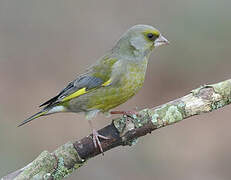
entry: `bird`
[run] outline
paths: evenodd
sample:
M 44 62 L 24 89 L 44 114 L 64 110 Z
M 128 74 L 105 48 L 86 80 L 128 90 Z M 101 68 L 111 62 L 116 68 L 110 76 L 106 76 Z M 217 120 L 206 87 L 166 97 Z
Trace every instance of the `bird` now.
M 109 139 L 109 138 L 101 135 L 93 128 L 92 119 L 99 113 L 129 114 L 131 112 L 121 111 L 110 111 L 114 108 L 125 102 L 136 94 L 140 90 L 143 85 L 144 81 L 149 58 L 152 51 L 157 47 L 169 44 L 169 41 L 157 29 L 150 25 L 144 25 L 140 24 L 133 26 L 126 31 L 115 44 L 113 48 L 108 51 L 92 65 L 82 73 L 78 75 L 76 79 L 70 82 L 62 91 L 52 98 L 40 105 L 42 109 L 37 113 L 22 122 L 18 125 L 21 126 L 39 117 L 61 112 L 70 112 L 77 113 L 84 112 L 87 119 L 92 130 L 92 137 L 95 148 L 98 148 L 103 154 L 103 150 L 99 139 Z

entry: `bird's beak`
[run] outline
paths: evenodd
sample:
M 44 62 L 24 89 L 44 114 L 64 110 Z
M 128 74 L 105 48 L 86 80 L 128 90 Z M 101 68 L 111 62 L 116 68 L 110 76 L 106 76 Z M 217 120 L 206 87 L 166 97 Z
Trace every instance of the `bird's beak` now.
M 164 36 L 160 35 L 154 42 L 154 46 L 157 47 L 162 45 L 166 45 L 170 43 L 169 42 Z

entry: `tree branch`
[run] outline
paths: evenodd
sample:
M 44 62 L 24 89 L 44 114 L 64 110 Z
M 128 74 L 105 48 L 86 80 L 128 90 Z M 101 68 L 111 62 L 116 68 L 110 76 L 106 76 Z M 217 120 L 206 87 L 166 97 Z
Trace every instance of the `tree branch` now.
M 99 133 L 110 138 L 109 140 L 102 140 L 101 142 L 103 149 L 105 152 L 115 147 L 122 145 L 132 145 L 136 143 L 137 138 L 145 135 L 159 128 L 175 123 L 192 116 L 197 115 L 215 110 L 229 104 L 231 101 L 231 79 L 212 85 L 205 85 L 190 92 L 188 95 L 154 108 L 141 110 L 138 115 L 134 115 L 133 119 L 124 117 L 114 119 L 111 124 L 99 130 Z M 78 141 L 74 142 L 69 142 L 61 146 L 53 152 L 51 154 L 47 151 L 42 152 L 36 159 L 26 166 L 2 178 L 1 180 L 9 180 L 13 179 L 17 180 L 32 179 L 62 179 L 67 176 L 80 167 L 85 164 L 88 159 L 100 154 L 99 149 L 94 148 L 94 145 L 92 141 L 92 135 L 89 135 Z

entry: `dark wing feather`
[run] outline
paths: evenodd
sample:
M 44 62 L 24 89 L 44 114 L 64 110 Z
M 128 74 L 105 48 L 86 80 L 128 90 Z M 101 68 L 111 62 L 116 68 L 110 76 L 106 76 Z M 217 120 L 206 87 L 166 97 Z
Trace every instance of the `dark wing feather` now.
M 68 86 L 61 91 L 58 95 L 52 98 L 44 103 L 40 105 L 40 107 L 46 105 L 51 105 L 55 103 L 59 100 L 79 90 L 80 89 L 85 87 L 87 91 L 88 90 L 101 86 L 104 83 L 102 79 L 100 78 L 95 77 L 87 75 L 85 75 L 80 77 L 68 84 Z
M 93 66 L 88 69 L 85 73 L 81 75 L 75 80 L 69 83 L 67 87 L 62 90 L 58 95 L 54 97 L 39 106 L 41 106 L 48 105 L 49 106 L 54 104 L 58 102 L 69 95 L 70 95 L 75 92 L 82 88 L 86 87 L 86 90 L 89 90 L 93 88 L 99 87 L 105 82 L 109 80 L 111 76 L 112 66 L 116 63 L 118 59 L 116 58 L 111 58 L 106 55 L 106 56 L 101 59 Z
M 50 104 L 51 104 L 57 100 L 59 95 L 58 95 L 54 97 L 45 102 L 38 106 L 40 107 Z

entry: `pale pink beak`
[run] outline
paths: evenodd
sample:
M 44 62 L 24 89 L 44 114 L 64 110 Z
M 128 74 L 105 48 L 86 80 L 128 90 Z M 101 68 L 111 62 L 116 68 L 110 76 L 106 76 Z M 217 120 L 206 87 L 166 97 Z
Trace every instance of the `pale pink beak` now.
M 163 45 L 168 45 L 169 43 L 169 42 L 164 36 L 160 35 L 154 42 L 154 46 L 157 47 Z

